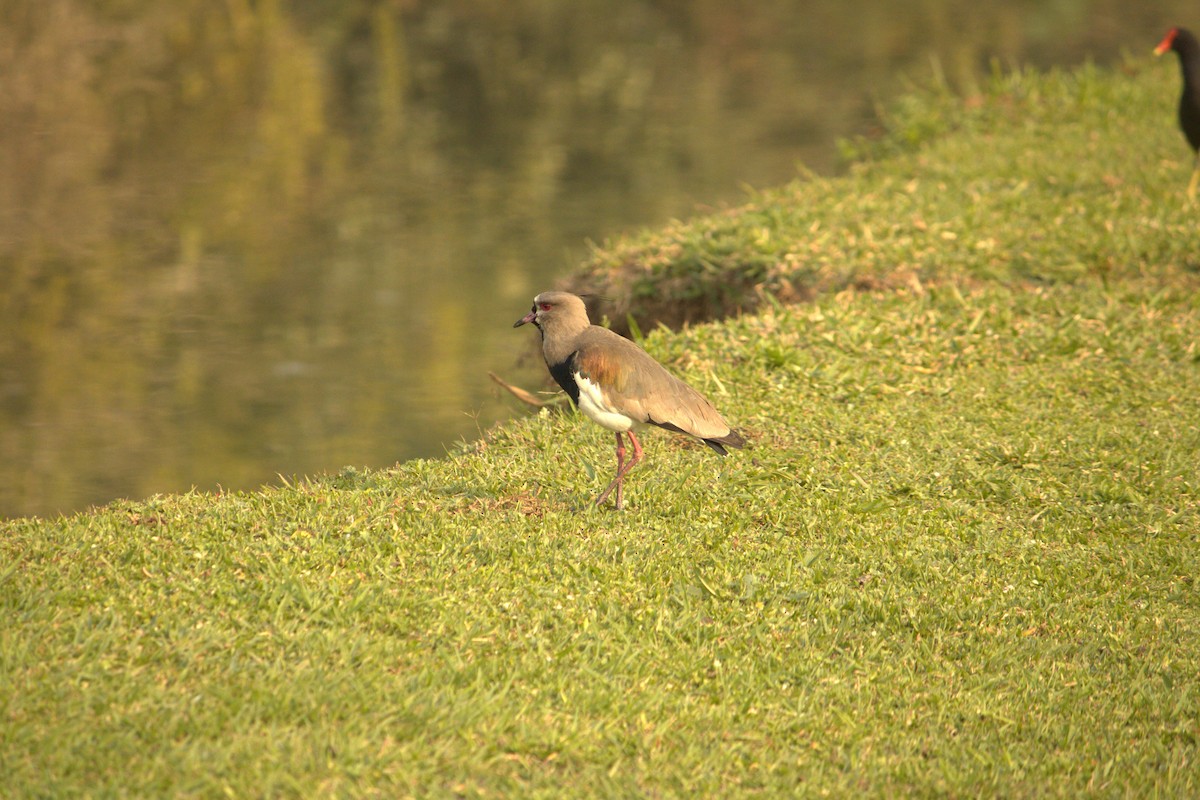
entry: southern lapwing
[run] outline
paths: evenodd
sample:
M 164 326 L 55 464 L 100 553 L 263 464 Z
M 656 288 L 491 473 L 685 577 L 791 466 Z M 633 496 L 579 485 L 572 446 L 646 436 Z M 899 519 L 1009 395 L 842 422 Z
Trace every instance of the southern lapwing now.
M 1171 28 L 1155 49 L 1155 54 L 1160 56 L 1169 50 L 1175 51 L 1178 55 L 1183 77 L 1182 91 L 1178 107 L 1178 122 L 1194 154 L 1193 172 L 1187 190 L 1188 201 L 1194 201 L 1198 182 L 1200 178 L 1200 44 L 1192 33 L 1183 28 Z
M 674 376 L 634 343 L 607 329 L 590 324 L 583 299 L 566 292 L 552 291 L 536 295 L 530 312 L 513 324 L 515 328 L 531 322 L 540 329 L 544 356 L 551 375 L 585 416 L 616 434 L 617 471 L 613 480 L 594 502 L 598 506 L 615 490 L 615 508 L 622 509 L 622 479 L 643 458 L 643 451 L 633 429 L 638 424 L 649 424 L 698 438 L 723 457 L 727 447 L 740 448 L 746 443 L 740 434 L 732 429 L 704 396 Z M 627 462 L 621 434 L 627 436 L 634 452 Z

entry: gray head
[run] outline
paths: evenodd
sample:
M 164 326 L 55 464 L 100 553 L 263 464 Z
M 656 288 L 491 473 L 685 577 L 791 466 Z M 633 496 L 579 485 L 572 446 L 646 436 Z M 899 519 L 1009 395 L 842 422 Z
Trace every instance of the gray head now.
M 532 323 L 542 331 L 543 336 L 577 333 L 590 325 L 584 301 L 578 296 L 567 292 L 557 291 L 547 291 L 535 296 L 530 312 L 514 323 L 514 327 L 519 327 L 527 323 Z

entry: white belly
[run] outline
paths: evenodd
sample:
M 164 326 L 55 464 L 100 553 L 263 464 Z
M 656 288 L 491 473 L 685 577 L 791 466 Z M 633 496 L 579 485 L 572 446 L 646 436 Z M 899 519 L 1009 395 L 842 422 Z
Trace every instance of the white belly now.
M 590 419 L 605 428 L 618 433 L 628 431 L 634 426 L 634 420 L 618 411 L 605 401 L 599 386 L 588 379 L 576 373 L 575 378 L 579 391 L 579 408 Z

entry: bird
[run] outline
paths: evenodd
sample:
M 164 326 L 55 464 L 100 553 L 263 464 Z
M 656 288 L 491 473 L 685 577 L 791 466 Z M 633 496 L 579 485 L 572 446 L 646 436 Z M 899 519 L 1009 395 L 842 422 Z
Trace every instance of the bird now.
M 1198 182 L 1200 182 L 1200 43 L 1188 29 L 1173 26 L 1154 50 L 1159 57 L 1169 50 L 1174 50 L 1178 55 L 1183 77 L 1183 87 L 1178 109 L 1179 124 L 1194 154 L 1193 172 L 1187 191 L 1188 201 L 1194 201 Z
M 615 433 L 617 465 L 615 477 L 593 503 L 599 507 L 615 490 L 615 508 L 623 509 L 622 480 L 643 459 L 643 450 L 633 428 L 646 423 L 698 439 L 723 457 L 728 447 L 741 448 L 747 443 L 741 434 L 731 428 L 705 396 L 672 374 L 635 343 L 606 328 L 591 324 L 583 298 L 565 291 L 546 291 L 535 296 L 530 312 L 514 323 L 514 329 L 532 322 L 540 331 L 543 353 L 550 374 L 574 404 L 589 419 Z M 622 435 L 627 437 L 633 453 L 627 462 Z

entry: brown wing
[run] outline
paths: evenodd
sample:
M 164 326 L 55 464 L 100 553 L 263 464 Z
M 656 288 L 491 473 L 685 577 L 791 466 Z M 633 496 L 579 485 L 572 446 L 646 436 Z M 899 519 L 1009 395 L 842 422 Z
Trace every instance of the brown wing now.
M 669 372 L 634 343 L 604 328 L 592 326 L 578 337 L 574 364 L 580 375 L 600 384 L 604 388 L 607 399 L 614 408 L 636 420 L 688 434 L 704 440 L 715 450 L 724 453 L 716 444 L 741 445 L 742 441 L 705 397 Z

